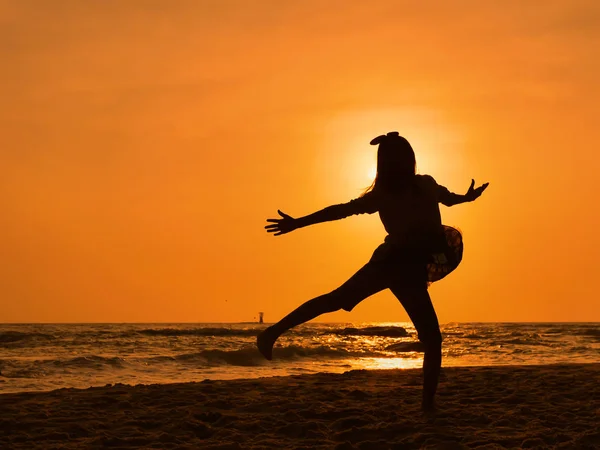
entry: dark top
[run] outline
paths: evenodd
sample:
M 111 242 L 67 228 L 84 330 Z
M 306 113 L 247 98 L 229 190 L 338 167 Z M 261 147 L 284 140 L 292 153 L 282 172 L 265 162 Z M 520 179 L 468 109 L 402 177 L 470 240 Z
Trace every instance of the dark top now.
M 444 242 L 439 203 L 449 206 L 458 203 L 460 196 L 449 191 L 446 187 L 437 184 L 433 177 L 426 175 L 416 175 L 413 183 L 398 191 L 373 190 L 358 198 L 347 203 L 336 205 L 326 208 L 327 220 L 335 220 L 357 214 L 371 214 L 378 212 L 381 220 L 388 235 L 384 242 L 391 244 L 395 247 L 427 249 L 433 251 L 439 250 Z

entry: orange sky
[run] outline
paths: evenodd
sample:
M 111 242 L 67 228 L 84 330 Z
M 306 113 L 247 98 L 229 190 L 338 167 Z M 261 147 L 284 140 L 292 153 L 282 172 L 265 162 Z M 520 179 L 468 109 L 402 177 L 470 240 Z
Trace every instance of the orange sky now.
M 595 285 L 600 247 L 598 200 L 600 84 L 600 5 L 597 1 L 491 2 L 477 0 L 448 2 L 314 0 L 290 2 L 260 0 L 136 1 L 107 0 L 41 2 L 0 0 L 1 95 L 0 258 L 1 322 L 251 321 L 263 310 L 267 321 L 277 320 L 303 301 L 337 287 L 366 262 L 385 234 L 376 214 L 313 226 L 275 239 L 263 231 L 264 220 L 280 209 L 294 216 L 353 199 L 369 184 L 376 153 L 367 141 L 379 134 L 396 129 L 414 144 L 420 173 L 429 173 L 454 192 L 465 193 L 471 178 L 492 183 L 478 202 L 441 209 L 445 223 L 460 227 L 465 236 L 465 257 L 458 271 L 430 288 L 440 321 L 600 321 Z M 363 302 L 351 313 L 341 312 L 322 317 L 327 321 L 404 321 L 408 317 L 392 295 L 386 291 Z

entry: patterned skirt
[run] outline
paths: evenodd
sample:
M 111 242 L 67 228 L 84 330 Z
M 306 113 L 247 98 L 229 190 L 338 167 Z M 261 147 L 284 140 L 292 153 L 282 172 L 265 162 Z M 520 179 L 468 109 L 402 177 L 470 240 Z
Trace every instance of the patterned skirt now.
M 439 250 L 434 252 L 424 249 L 420 246 L 416 248 L 398 248 L 389 243 L 385 242 L 377 248 L 370 259 L 369 264 L 381 267 L 392 268 L 396 278 L 412 285 L 428 285 L 443 278 L 456 269 L 462 260 L 463 252 L 463 243 L 462 236 L 459 230 L 449 226 L 443 225 L 443 239 L 440 235 L 440 240 L 432 246 Z
M 459 230 L 449 226 L 443 225 L 444 232 L 446 243 L 446 247 L 443 252 L 432 254 L 430 260 L 427 264 L 427 274 L 429 283 L 440 280 L 457 268 L 462 259 L 463 253 L 463 243 L 462 236 Z

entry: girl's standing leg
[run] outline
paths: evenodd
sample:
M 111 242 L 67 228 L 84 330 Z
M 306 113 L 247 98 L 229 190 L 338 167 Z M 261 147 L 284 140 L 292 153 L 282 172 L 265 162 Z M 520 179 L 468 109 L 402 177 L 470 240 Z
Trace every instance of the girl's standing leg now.
M 257 347 L 266 359 L 271 360 L 273 346 L 278 337 L 286 331 L 296 326 L 309 321 L 322 314 L 336 311 L 342 309 L 350 311 L 360 302 L 370 296 L 388 287 L 389 279 L 377 265 L 368 263 L 340 287 L 329 293 L 320 296 L 306 302 L 286 316 L 277 323 L 269 327 L 259 334 L 257 338 Z
M 426 287 L 418 287 L 392 286 L 390 289 L 399 300 L 407 312 L 417 331 L 419 340 L 423 344 L 425 352 L 424 351 L 423 374 L 424 378 L 423 393 L 423 400 L 422 405 L 424 410 L 430 410 L 434 409 L 434 399 L 437 388 L 441 365 L 442 355 L 441 350 L 442 338 L 437 317 L 428 292 Z

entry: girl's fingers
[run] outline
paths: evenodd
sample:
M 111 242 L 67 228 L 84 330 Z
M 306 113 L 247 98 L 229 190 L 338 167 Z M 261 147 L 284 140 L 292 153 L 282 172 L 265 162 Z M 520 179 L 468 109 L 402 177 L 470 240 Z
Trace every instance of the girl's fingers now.
M 478 188 L 479 193 L 481 193 L 488 187 L 489 183 L 486 183 L 484 184 Z

